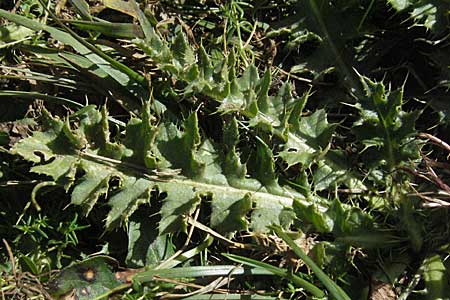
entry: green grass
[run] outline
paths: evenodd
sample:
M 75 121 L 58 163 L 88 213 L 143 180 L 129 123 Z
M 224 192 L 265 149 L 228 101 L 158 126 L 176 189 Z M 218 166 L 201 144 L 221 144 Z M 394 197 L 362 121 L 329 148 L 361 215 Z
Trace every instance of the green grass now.
M 448 90 L 449 74 L 448 46 L 450 5 L 444 1 L 263 1 L 167 1 L 73 0 L 67 2 L 24 0 L 14 6 L 13 1 L 0 4 L 0 62 L 0 236 L 5 239 L 0 248 L 0 294 L 5 299 L 72 299 L 148 299 L 176 297 L 186 299 L 371 299 L 382 293 L 404 299 L 445 299 L 449 292 L 448 269 L 449 239 L 448 192 Z

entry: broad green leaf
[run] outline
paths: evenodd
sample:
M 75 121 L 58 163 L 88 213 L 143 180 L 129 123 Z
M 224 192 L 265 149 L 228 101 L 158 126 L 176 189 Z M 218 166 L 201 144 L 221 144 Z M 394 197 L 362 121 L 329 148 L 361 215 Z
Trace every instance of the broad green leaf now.
M 423 262 L 421 267 L 425 284 L 426 290 L 425 299 L 429 300 L 434 299 L 449 299 L 450 288 L 449 281 L 448 271 L 445 266 L 439 254 L 434 254 L 425 258 Z
M 108 228 L 112 228 L 119 227 L 120 225 L 128 223 L 128 219 L 141 204 L 148 204 L 150 201 L 150 193 L 153 187 L 149 181 L 142 178 L 135 178 L 131 176 L 128 176 L 123 179 L 123 187 L 120 192 L 111 197 L 108 202 L 111 207 L 111 209 L 106 219 L 105 226 Z
M 180 132 L 174 124 L 165 124 L 161 129 L 158 136 L 158 143 L 157 147 L 162 156 L 170 163 L 170 167 L 176 169 L 181 169 L 182 174 L 188 177 L 201 177 L 204 173 L 205 167 L 205 163 L 203 163 L 196 153 L 201 143 L 200 138 L 196 114 L 192 113 L 185 121 L 184 132 Z
M 211 204 L 213 213 L 211 214 L 211 218 L 210 223 L 213 228 L 218 228 L 219 232 L 223 233 L 227 233 L 234 232 L 238 230 L 248 230 L 248 221 L 246 218 L 246 214 L 252 210 L 252 204 L 251 195 L 247 194 L 241 199 L 234 197 L 222 197 L 219 199 L 213 199 Z M 256 228 L 256 231 L 264 231 L 264 226 L 261 226 L 261 228 Z M 252 220 L 258 223 L 257 220 Z
M 148 101 L 144 103 L 142 116 L 142 120 L 137 118 L 132 118 L 129 122 L 126 128 L 126 132 L 124 142 L 124 146 L 132 150 L 132 155 L 126 158 L 126 161 L 139 165 L 144 166 L 149 169 L 155 169 L 158 165 L 157 157 L 154 156 L 152 152 L 152 145 L 156 137 L 157 131 L 156 126 L 152 125 L 152 117 L 150 113 L 150 102 Z
M 113 271 L 113 266 L 117 267 L 117 262 L 111 258 L 104 256 L 96 256 L 74 264 L 60 271 L 56 278 L 50 282 L 50 291 L 53 297 L 60 297 L 68 295 L 72 293 L 78 300 L 90 300 L 100 296 L 121 285 L 123 283 L 117 279 Z
M 130 221 L 128 225 L 128 254 L 126 260 L 127 267 L 140 267 L 156 265 L 160 264 L 164 260 L 173 255 L 174 251 L 174 246 L 169 235 L 159 235 L 158 229 L 155 225 L 157 218 L 150 215 L 150 210 L 143 207 L 138 210 L 130 217 Z
M 20 147 L 16 147 L 12 149 L 13 154 L 18 154 L 30 161 L 35 163 L 39 163 L 42 157 L 45 162 L 56 156 L 53 151 L 61 151 L 68 152 L 68 148 L 64 149 L 65 148 L 64 144 L 69 144 L 63 134 L 61 134 L 64 123 L 57 119 L 53 119 L 45 109 L 43 115 L 48 130 L 44 132 L 34 132 L 33 137 L 19 141 Z M 58 143 L 54 142 L 59 138 L 63 143 Z M 69 151 L 73 150 L 69 148 Z
M 115 175 L 108 171 L 98 166 L 99 165 L 92 164 L 82 161 L 79 166 L 84 170 L 85 174 L 83 176 L 72 191 L 71 200 L 73 204 L 82 206 L 85 214 L 88 214 L 98 200 L 100 196 L 106 194 L 109 188 L 109 180 Z
M 255 178 L 258 179 L 271 193 L 282 193 L 281 189 L 278 184 L 277 176 L 275 172 L 275 165 L 273 156 L 272 152 L 266 143 L 265 143 L 260 139 L 258 139 L 255 154 L 254 168 Z
M 346 158 L 342 151 L 336 150 L 332 150 L 327 152 L 326 159 L 320 160 L 317 163 L 317 168 L 314 172 L 313 176 L 314 190 L 319 191 L 335 187 L 340 183 L 352 177 L 349 174 L 348 168 L 345 164 Z M 342 162 L 343 166 L 338 164 L 333 163 L 336 161 Z
M 308 222 L 312 224 L 318 232 L 330 232 L 333 230 L 334 222 L 327 213 L 326 214 L 323 208 L 313 203 L 313 204 L 306 205 L 303 203 L 295 201 L 293 207 L 298 219 L 304 222 Z
M 176 36 L 171 46 L 171 50 L 173 53 L 173 62 L 178 70 L 183 70 L 184 68 L 192 66 L 195 62 L 195 54 L 193 50 L 187 42 L 184 35 L 180 30 Z
M 33 35 L 34 31 L 24 26 L 21 26 L 17 24 L 10 24 L 6 25 L 0 26 L 0 48 L 6 46 L 11 42 L 22 40 L 27 38 Z
M 160 213 L 159 234 L 186 230 L 186 217 L 193 213 L 200 203 L 211 202 L 210 225 L 225 234 L 251 227 L 255 231 L 266 231 L 266 225 L 273 224 L 289 225 L 294 217 L 291 207 L 294 198 L 302 202 L 303 196 L 278 184 L 272 168 L 269 174 L 261 168 L 257 173 L 258 180 L 246 178 L 245 166 L 241 164 L 235 148 L 237 142 L 236 123 L 227 132 L 225 136 L 229 147 L 225 152 L 219 152 L 214 144 L 208 140 L 202 141 L 198 127 L 196 114 L 192 113 L 187 119 L 182 129 L 170 123 L 160 124 L 157 129 L 152 129 L 148 103 L 143 110 L 143 120 L 132 119 L 127 126 L 123 145 L 118 137 L 112 143 L 108 126 L 108 116 L 104 108 L 100 113 L 93 106 L 87 107 L 69 118 L 71 122 L 78 121 L 78 128 L 72 129 L 70 124 L 45 113 L 45 125 L 48 129 L 43 132 L 35 132 L 33 136 L 22 140 L 15 145 L 11 152 L 37 164 L 31 170 L 46 175 L 67 188 L 73 185 L 72 203 L 83 206 L 84 211 L 88 214 L 101 195 L 112 194 L 107 203 L 111 207 L 105 222 L 107 231 L 128 223 L 130 217 L 140 205 L 150 204 L 152 191 L 158 192 L 163 203 Z M 260 159 L 262 166 L 270 166 L 274 162 L 267 147 L 261 144 Z M 113 190 L 109 185 L 112 178 L 118 181 L 117 185 Z M 180 176 L 175 172 L 166 172 L 173 168 L 180 169 Z M 142 166 L 147 163 L 149 156 L 151 169 Z M 75 178 L 79 171 L 83 171 L 81 178 Z M 241 166 L 239 170 L 233 170 L 232 166 Z M 251 213 L 251 220 L 245 219 Z
M 306 204 L 296 201 L 293 207 L 298 219 L 307 224 L 312 224 L 317 232 L 326 233 L 331 233 L 335 236 L 336 242 L 365 248 L 369 249 L 374 248 L 381 248 L 391 246 L 400 242 L 390 231 L 381 231 L 376 229 L 376 224 L 372 216 L 358 208 L 343 204 L 336 198 L 326 209 L 322 203 L 314 204 Z
M 310 116 L 301 118 L 298 124 L 298 127 L 291 129 L 287 137 L 287 141 L 280 155 L 290 167 L 291 166 L 299 163 L 308 167 L 315 159 L 324 154 L 331 140 L 332 135 L 336 126 L 335 124 L 329 124 L 324 110 L 318 110 Z
M 363 18 L 364 13 L 363 4 L 345 3 L 339 3 L 340 9 L 337 9 L 336 4 L 325 0 L 309 0 L 307 1 L 298 1 L 296 7 L 296 13 L 291 20 L 292 27 L 291 40 L 291 46 L 297 46 L 299 42 L 312 42 L 316 47 L 315 51 L 310 55 L 306 57 L 302 57 L 306 64 L 305 69 L 313 73 L 317 77 L 327 72 L 330 67 L 335 65 L 343 82 L 349 90 L 354 90 L 358 96 L 360 89 L 356 74 L 349 66 L 354 65 L 353 60 L 353 55 L 346 46 L 351 40 L 360 36 L 359 28 L 359 24 Z

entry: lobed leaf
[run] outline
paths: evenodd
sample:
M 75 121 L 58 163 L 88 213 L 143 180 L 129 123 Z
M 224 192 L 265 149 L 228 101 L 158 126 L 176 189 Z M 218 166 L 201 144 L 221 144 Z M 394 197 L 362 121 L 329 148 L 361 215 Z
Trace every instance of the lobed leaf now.
M 405 112 L 402 110 L 403 98 L 403 90 L 392 91 L 386 91 L 383 84 L 374 82 L 361 75 L 361 81 L 366 92 L 366 97 L 354 106 L 360 111 L 360 119 L 354 123 L 352 130 L 356 136 L 367 148 L 377 148 L 378 155 L 372 156 L 370 165 L 374 167 L 385 166 L 390 170 L 401 163 L 419 158 L 419 148 L 414 139 L 416 132 L 415 127 L 415 121 L 419 115 L 419 111 Z
M 157 191 L 163 199 L 159 229 L 160 234 L 185 230 L 186 224 L 185 216 L 190 215 L 203 202 L 207 200 L 211 202 L 211 226 L 224 233 L 231 233 L 235 231 L 251 228 L 255 231 L 266 231 L 265 226 L 273 223 L 288 226 L 294 217 L 291 207 L 294 198 L 303 201 L 301 196 L 278 185 L 273 169 L 268 171 L 272 174 L 263 180 L 268 172 L 257 174 L 258 180 L 246 178 L 245 166 L 241 164 L 234 147 L 237 141 L 236 127 L 227 130 L 226 141 L 229 147 L 227 153 L 220 153 L 214 144 L 207 140 L 202 141 L 199 132 L 196 114 L 191 114 L 184 124 L 184 130 L 180 130 L 174 124 L 165 123 L 158 126 L 152 125 L 148 102 L 143 111 L 143 119 L 132 119 L 126 127 L 124 144 L 110 142 L 107 111 L 98 112 L 92 107 L 87 107 L 69 119 L 73 121 L 78 119 L 78 126 L 73 130 L 72 125 L 45 113 L 47 130 L 43 132 L 35 132 L 33 136 L 22 140 L 15 145 L 11 152 L 35 163 L 32 171 L 50 176 L 57 182 L 64 185 L 67 189 L 73 186 L 72 197 L 73 204 L 82 206 L 86 214 L 94 207 L 99 198 L 108 193 L 112 195 L 107 202 L 111 208 L 107 216 L 105 226 L 109 230 L 126 223 L 139 206 L 152 203 L 151 191 Z M 261 166 L 274 164 L 267 147 L 261 144 Z M 168 170 L 180 168 L 180 175 L 158 176 L 158 170 Z M 113 178 L 119 180 L 119 185 L 112 191 L 109 183 Z M 79 178 L 75 177 L 80 171 L 84 174 Z M 241 167 L 236 170 L 232 168 L 236 165 Z

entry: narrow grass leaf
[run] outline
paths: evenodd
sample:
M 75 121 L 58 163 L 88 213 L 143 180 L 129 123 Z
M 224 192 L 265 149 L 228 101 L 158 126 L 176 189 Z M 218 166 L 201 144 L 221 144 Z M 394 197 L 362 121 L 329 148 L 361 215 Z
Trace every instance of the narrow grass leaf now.
M 138 273 L 133 278 L 134 281 L 142 283 L 148 282 L 152 281 L 154 276 L 158 276 L 168 278 L 185 278 L 211 276 L 254 275 L 271 275 L 271 272 L 263 268 L 250 268 L 238 267 L 230 265 L 217 265 L 215 266 L 201 266 L 187 267 L 167 269 L 155 269 Z
M 53 103 L 70 106 L 71 107 L 75 108 L 79 108 L 83 107 L 83 105 L 79 103 L 66 98 L 48 95 L 36 92 L 11 91 L 6 90 L 2 90 L 1 92 L 0 90 L 0 97 L 15 97 L 25 99 L 31 101 L 35 101 L 33 100 L 39 99 Z
M 125 38 L 129 39 L 138 38 L 143 38 L 144 36 L 141 28 L 137 25 L 129 23 L 122 23 L 100 22 L 91 21 L 71 20 L 64 20 L 64 22 L 74 25 L 79 28 L 83 30 L 90 30 L 96 32 L 101 33 L 107 36 L 118 38 Z
M 148 99 L 148 91 L 142 87 L 145 82 L 145 78 L 125 65 L 113 59 L 97 48 L 84 40 L 72 31 L 70 34 L 56 28 L 43 24 L 31 19 L 18 15 L 10 13 L 4 10 L 0 9 L 0 16 L 18 24 L 29 28 L 36 31 L 42 30 L 46 31 L 52 35 L 52 37 L 61 42 L 74 48 L 79 53 L 84 56 L 101 69 L 113 78 L 120 84 L 143 99 Z
M 72 5 L 74 6 L 77 11 L 84 19 L 88 20 L 92 20 L 92 17 L 89 10 L 89 4 L 84 0 L 69 0 Z
M 349 296 L 332 280 L 328 277 L 316 263 L 286 234 L 281 227 L 277 226 L 272 226 L 271 229 L 285 242 L 289 245 L 299 258 L 303 260 L 306 265 L 315 273 L 318 278 L 327 289 L 334 298 L 338 300 L 351 300 Z
M 253 294 L 232 294 L 226 293 L 228 294 L 210 294 L 196 295 L 188 297 L 183 298 L 183 299 L 188 300 L 284 300 L 285 298 L 276 297 L 272 296 L 268 296 Z
M 257 268 L 264 269 L 273 274 L 287 279 L 291 281 L 296 285 L 303 288 L 312 294 L 316 297 L 324 297 L 325 293 L 320 289 L 311 283 L 300 277 L 285 269 L 281 268 L 259 261 L 255 260 L 245 257 L 237 255 L 229 254 L 221 254 L 233 261 Z

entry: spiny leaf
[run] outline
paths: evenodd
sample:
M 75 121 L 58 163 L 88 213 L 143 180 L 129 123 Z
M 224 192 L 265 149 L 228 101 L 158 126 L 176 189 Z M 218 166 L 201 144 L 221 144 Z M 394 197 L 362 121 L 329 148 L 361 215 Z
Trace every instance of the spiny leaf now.
M 267 170 L 272 174 L 265 178 L 267 171 L 261 169 L 258 176 L 259 180 L 246 178 L 245 166 L 241 164 L 235 149 L 238 140 L 236 123 L 226 130 L 225 140 L 228 148 L 225 152 L 219 152 L 214 144 L 208 140 L 202 141 L 199 131 L 196 114 L 192 113 L 187 119 L 182 130 L 173 124 L 165 122 L 156 129 L 150 122 L 149 103 L 143 108 L 143 120 L 133 119 L 127 126 L 124 140 L 126 145 L 120 143 L 120 139 L 114 138 L 119 142 L 111 143 L 106 110 L 99 112 L 92 107 L 88 107 L 69 119 L 73 121 L 78 120 L 77 127 L 46 114 L 46 125 L 48 129 L 44 132 L 37 132 L 31 137 L 22 140 L 14 146 L 11 153 L 18 154 L 37 164 L 32 170 L 52 177 L 55 181 L 70 187 L 73 183 L 72 203 L 83 206 L 85 213 L 89 212 L 101 196 L 111 192 L 112 196 L 107 202 L 111 208 L 106 219 L 106 228 L 110 230 L 125 223 L 141 204 L 150 204 L 152 191 L 158 191 L 163 202 L 159 227 L 160 234 L 186 230 L 186 217 L 207 200 L 211 202 L 211 226 L 224 233 L 230 233 L 250 227 L 255 231 L 265 231 L 266 225 L 274 223 L 288 226 L 294 217 L 291 207 L 294 198 L 301 202 L 304 196 L 279 186 L 275 177 L 273 167 Z M 261 145 L 260 158 L 262 167 L 273 165 L 273 159 L 267 146 Z M 177 176 L 166 176 L 158 177 L 158 170 L 179 167 L 181 174 Z M 118 179 L 118 186 L 113 190 L 109 190 L 109 183 L 112 178 Z M 151 159 L 150 169 L 141 166 L 150 157 Z M 85 173 L 76 181 L 77 170 Z M 234 171 L 232 166 L 242 166 Z M 245 219 L 250 214 L 251 220 Z
M 361 75 L 361 81 L 366 92 L 366 97 L 354 106 L 360 111 L 360 119 L 354 123 L 353 131 L 357 137 L 367 148 L 376 147 L 380 155 L 371 158 L 373 168 L 384 165 L 390 170 L 400 163 L 410 160 L 419 158 L 419 148 L 417 144 L 414 140 L 415 130 L 415 121 L 419 115 L 419 111 L 405 112 L 402 110 L 403 98 L 403 89 L 392 91 L 386 91 L 383 84 L 374 82 Z
M 152 146 L 156 137 L 157 131 L 156 126 L 152 125 L 152 117 L 150 113 L 150 102 L 148 101 L 144 103 L 142 116 L 142 120 L 137 118 L 132 118 L 129 122 L 126 129 L 126 133 L 124 141 L 124 146 L 133 151 L 131 156 L 127 157 L 125 160 L 138 165 L 143 165 L 149 169 L 155 169 L 158 165 L 157 157 L 154 156 L 152 152 Z
M 308 166 L 318 157 L 323 154 L 331 140 L 332 135 L 336 126 L 335 124 L 329 124 L 326 118 L 326 114 L 324 110 L 318 110 L 310 116 L 301 118 L 295 127 L 290 130 L 287 136 L 287 141 L 280 155 L 288 164 L 290 166 L 299 163 Z
M 410 18 L 415 20 L 415 25 L 424 26 L 432 30 L 437 33 L 439 33 L 446 28 L 449 24 L 447 16 L 448 12 L 450 9 L 450 3 L 447 1 L 419 0 L 420 1 L 410 0 L 388 0 L 392 7 L 398 11 L 406 11 L 410 14 Z
M 102 168 L 95 164 L 90 164 L 84 161 L 80 162 L 80 168 L 84 170 L 85 173 L 73 190 L 71 197 L 71 201 L 73 204 L 82 206 L 85 214 L 88 214 L 94 206 L 98 200 L 100 196 L 106 194 L 109 189 L 109 181 L 114 175 L 110 170 Z
M 148 207 L 144 206 L 135 212 L 130 218 L 128 225 L 128 254 L 126 258 L 126 263 L 128 267 L 140 267 L 156 265 L 173 255 L 175 251 L 175 246 L 171 243 L 171 239 L 170 235 L 159 235 L 158 228 L 154 225 L 157 220 L 157 216 L 151 216 Z
M 341 203 L 337 198 L 329 204 L 328 208 L 324 209 L 325 204 L 315 203 L 305 205 L 297 201 L 294 201 L 294 210 L 299 220 L 313 225 L 316 231 L 324 233 L 332 233 L 335 237 L 337 242 L 369 249 L 372 248 L 379 248 L 391 246 L 399 242 L 392 233 L 385 231 L 380 231 L 376 229 L 376 224 L 372 216 L 357 207 L 352 207 Z

